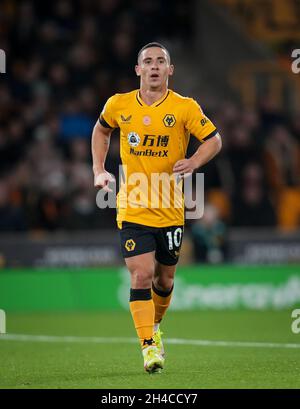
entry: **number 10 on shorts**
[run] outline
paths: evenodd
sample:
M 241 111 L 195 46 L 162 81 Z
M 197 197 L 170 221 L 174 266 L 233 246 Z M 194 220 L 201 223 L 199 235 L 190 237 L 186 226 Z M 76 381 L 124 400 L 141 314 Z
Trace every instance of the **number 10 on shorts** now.
M 0 334 L 5 334 L 6 332 L 6 315 L 4 310 L 0 310 Z
M 176 248 L 180 247 L 181 242 L 182 238 L 182 228 L 178 227 L 172 234 L 172 231 L 170 231 L 166 233 L 168 240 L 168 242 L 169 250 L 173 250 L 174 246 L 174 244 Z

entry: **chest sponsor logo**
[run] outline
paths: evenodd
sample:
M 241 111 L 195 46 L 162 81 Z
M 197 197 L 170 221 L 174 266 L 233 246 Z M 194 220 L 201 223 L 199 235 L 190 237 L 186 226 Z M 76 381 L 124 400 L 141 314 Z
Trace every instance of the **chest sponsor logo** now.
M 140 141 L 141 140 L 139 135 L 138 134 L 134 132 L 130 132 L 127 137 L 128 142 L 131 147 L 137 147 L 139 145 Z
M 152 149 L 147 149 L 143 151 L 139 151 L 132 148 L 130 148 L 130 154 L 132 154 L 136 156 L 141 156 L 160 157 L 168 157 L 168 150 L 156 151 L 155 151 Z
M 169 139 L 169 135 L 159 135 L 145 134 L 143 139 L 142 146 L 148 148 L 144 150 L 138 150 L 132 149 L 137 146 L 129 142 L 129 143 L 132 147 L 130 149 L 130 154 L 136 155 L 137 156 L 168 157 L 168 149 L 158 149 L 160 148 L 164 148 L 168 147 Z M 137 135 L 132 132 L 131 134 Z
M 163 122 L 166 127 L 173 127 L 175 125 L 176 121 L 175 116 L 172 114 L 166 114 L 164 118 L 163 117 Z
M 144 137 L 143 146 L 147 146 L 154 147 L 152 146 L 159 147 L 167 147 L 168 145 L 169 139 L 169 135 L 158 135 L 145 134 Z

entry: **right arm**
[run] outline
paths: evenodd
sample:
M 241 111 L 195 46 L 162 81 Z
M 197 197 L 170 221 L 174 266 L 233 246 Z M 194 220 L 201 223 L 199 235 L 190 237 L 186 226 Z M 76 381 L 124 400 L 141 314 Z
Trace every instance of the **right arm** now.
M 98 120 L 93 129 L 91 145 L 93 162 L 94 182 L 94 186 L 97 187 L 102 188 L 107 191 L 113 191 L 108 187 L 108 183 L 114 181 L 114 179 L 105 169 L 105 162 L 109 147 L 110 141 L 110 137 L 113 129 L 102 126 Z

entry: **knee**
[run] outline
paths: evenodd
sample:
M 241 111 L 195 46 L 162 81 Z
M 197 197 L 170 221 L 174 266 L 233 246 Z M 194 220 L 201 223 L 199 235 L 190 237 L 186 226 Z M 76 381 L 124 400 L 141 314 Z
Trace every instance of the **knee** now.
M 174 281 L 174 277 L 172 276 L 156 276 L 154 280 L 154 285 L 158 290 L 163 291 L 168 291 L 173 287 Z
M 151 286 L 153 278 L 154 271 L 150 269 L 142 268 L 137 268 L 139 269 L 134 269 L 131 273 L 131 284 L 133 288 L 151 288 Z

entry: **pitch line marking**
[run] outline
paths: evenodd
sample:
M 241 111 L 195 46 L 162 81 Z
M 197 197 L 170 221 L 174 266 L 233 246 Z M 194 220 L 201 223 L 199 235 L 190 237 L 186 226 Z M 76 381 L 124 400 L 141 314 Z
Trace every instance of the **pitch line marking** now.
M 117 343 L 124 343 L 133 344 L 138 343 L 137 338 L 123 337 L 91 337 L 69 336 L 58 336 L 40 335 L 18 334 L 4 334 L 0 336 L 0 340 L 7 341 L 35 342 L 56 343 L 94 343 L 98 344 Z M 204 346 L 233 347 L 260 348 L 277 348 L 296 349 L 300 349 L 300 343 L 285 343 L 263 342 L 233 341 L 224 341 L 202 340 L 185 339 L 175 338 L 170 338 L 165 340 L 165 344 L 181 345 Z

